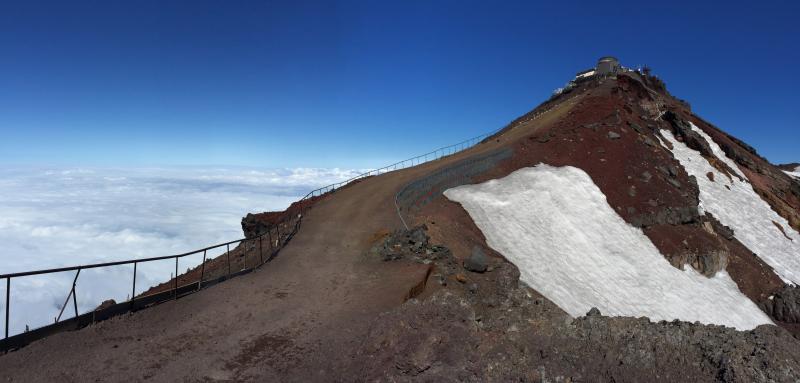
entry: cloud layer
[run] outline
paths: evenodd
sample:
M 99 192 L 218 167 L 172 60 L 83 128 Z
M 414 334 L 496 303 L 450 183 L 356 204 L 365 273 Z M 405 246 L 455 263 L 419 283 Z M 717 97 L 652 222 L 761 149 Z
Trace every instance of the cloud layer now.
M 190 168 L 81 169 L 0 168 L 0 274 L 39 269 L 175 254 L 242 237 L 240 219 L 249 212 L 281 210 L 314 188 L 349 178 L 360 172 L 353 170 L 300 168 L 294 169 Z M 61 273 L 42 276 L 12 279 L 11 334 L 23 331 L 26 324 L 33 328 L 52 322 L 69 291 L 75 273 Z M 105 299 L 125 300 L 131 293 L 132 265 L 82 271 L 77 284 L 79 310 L 83 312 L 94 308 Z M 137 274 L 137 293 L 156 283 L 166 281 L 174 271 L 173 261 L 140 265 Z M 200 264 L 202 256 L 181 260 L 180 270 Z M 0 310 L 5 310 L 5 279 L 0 284 Z M 68 309 L 66 317 L 74 315 Z

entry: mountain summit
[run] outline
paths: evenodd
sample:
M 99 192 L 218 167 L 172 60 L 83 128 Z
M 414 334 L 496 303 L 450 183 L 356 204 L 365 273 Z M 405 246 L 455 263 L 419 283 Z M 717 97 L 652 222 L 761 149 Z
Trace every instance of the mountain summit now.
M 251 238 L 291 215 L 303 223 L 274 260 L 254 272 L 177 300 L 80 330 L 52 336 L 0 358 L 0 370 L 26 381 L 61 379 L 231 381 L 725 381 L 796 381 L 800 371 L 800 203 L 800 181 L 757 154 L 756 150 L 696 115 L 687 102 L 670 95 L 664 82 L 647 69 L 629 70 L 613 57 L 601 57 L 596 67 L 579 73 L 545 102 L 473 146 L 408 168 L 383 172 L 306 201 L 302 217 L 287 211 L 248 215 L 241 224 Z

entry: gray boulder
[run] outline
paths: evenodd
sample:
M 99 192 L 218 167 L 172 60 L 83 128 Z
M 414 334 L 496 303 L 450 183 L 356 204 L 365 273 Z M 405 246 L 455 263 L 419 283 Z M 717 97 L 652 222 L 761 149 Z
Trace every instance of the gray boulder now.
M 488 267 L 488 260 L 482 249 L 478 247 L 473 247 L 471 255 L 464 262 L 464 268 L 469 271 L 480 273 L 482 273 L 486 271 Z
M 787 323 L 800 323 L 800 287 L 787 285 L 783 289 L 769 298 L 761 302 L 759 306 L 764 311 L 773 318 L 779 321 Z

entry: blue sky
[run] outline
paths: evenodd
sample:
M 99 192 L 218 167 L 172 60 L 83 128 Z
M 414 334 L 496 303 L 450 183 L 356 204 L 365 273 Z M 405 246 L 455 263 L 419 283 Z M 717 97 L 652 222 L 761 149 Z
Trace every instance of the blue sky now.
M 797 2 L 731 3 L 721 7 L 697 1 L 650 6 L 643 2 L 616 2 L 601 10 L 591 2 L 503 3 L 462 1 L 378 2 L 112 1 L 72 2 L 3 1 L 0 6 L 0 164 L 79 166 L 226 165 L 269 167 L 364 167 L 380 165 L 498 128 L 543 101 L 577 71 L 592 66 L 599 55 L 616 55 L 628 66 L 649 64 L 676 96 L 690 101 L 696 113 L 749 143 L 773 162 L 800 161 L 800 147 L 797 68 L 800 7 Z

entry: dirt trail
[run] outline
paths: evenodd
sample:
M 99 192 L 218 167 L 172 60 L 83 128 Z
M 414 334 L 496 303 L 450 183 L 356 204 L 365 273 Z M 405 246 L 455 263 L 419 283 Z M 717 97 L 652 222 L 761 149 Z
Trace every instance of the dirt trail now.
M 428 266 L 382 262 L 367 255 L 368 250 L 383 233 L 402 227 L 394 206 L 394 193 L 411 180 L 471 155 L 504 146 L 529 129 L 515 129 L 501 137 L 452 156 L 408 169 L 370 178 L 332 194 L 309 210 L 298 233 L 274 261 L 259 270 L 192 295 L 129 315 L 112 319 L 78 331 L 55 335 L 0 357 L 0 370 L 5 381 L 279 381 L 324 381 L 337 366 L 336 356 L 359 345 L 369 325 L 378 314 L 402 303 L 410 290 L 424 279 Z M 552 119 L 546 115 L 524 125 L 540 125 Z

